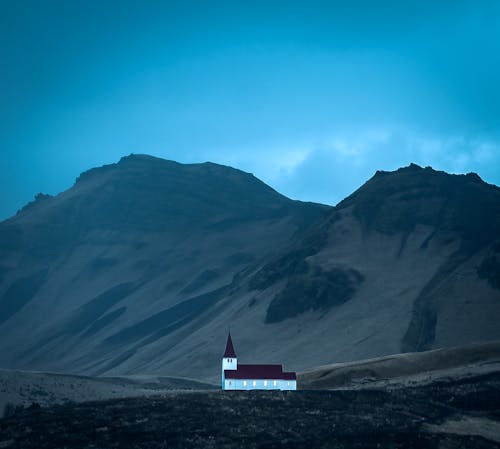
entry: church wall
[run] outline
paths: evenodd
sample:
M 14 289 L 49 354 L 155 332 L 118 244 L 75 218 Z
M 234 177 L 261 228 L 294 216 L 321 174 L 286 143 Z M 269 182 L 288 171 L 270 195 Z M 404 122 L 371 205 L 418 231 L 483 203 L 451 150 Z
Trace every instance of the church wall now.
M 225 379 L 224 384 L 224 390 L 296 390 L 296 380 L 280 380 L 282 379 L 274 380 L 264 380 L 260 379 L 258 380 L 246 379 L 248 380 L 240 379 Z
M 222 370 L 237 370 L 237 358 L 223 358 L 222 361 Z

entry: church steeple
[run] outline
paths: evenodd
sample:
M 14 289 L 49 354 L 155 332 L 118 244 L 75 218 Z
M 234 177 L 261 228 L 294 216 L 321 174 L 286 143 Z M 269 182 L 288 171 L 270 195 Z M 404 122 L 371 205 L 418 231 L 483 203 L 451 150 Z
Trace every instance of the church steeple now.
M 228 334 L 225 352 L 224 353 L 223 358 L 235 358 L 237 357 L 234 349 L 230 332 Z
M 237 357 L 234 349 L 230 332 L 228 334 L 225 351 L 222 358 L 222 384 L 224 389 L 225 371 L 236 371 L 238 368 L 237 361 Z

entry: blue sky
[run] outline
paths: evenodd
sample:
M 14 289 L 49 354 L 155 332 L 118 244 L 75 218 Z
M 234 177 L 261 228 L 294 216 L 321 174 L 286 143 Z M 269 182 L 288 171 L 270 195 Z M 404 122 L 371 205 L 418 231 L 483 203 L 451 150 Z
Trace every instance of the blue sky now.
M 108 1 L 30 1 L 0 2 L 0 219 L 8 217 L 39 192 L 55 194 L 70 187 L 79 173 L 91 167 L 113 162 L 130 153 L 146 153 L 183 162 L 214 161 L 247 170 L 292 198 L 335 204 L 367 180 L 377 169 L 392 170 L 412 162 L 456 173 L 477 172 L 485 181 L 500 185 L 500 1 L 377 1 L 228 2 Z

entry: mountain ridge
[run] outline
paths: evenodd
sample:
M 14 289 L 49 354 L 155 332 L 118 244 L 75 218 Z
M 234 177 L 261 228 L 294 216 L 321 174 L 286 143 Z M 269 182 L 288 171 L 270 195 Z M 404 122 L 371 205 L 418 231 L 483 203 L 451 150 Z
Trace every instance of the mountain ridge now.
M 229 325 L 235 330 L 236 350 L 244 354 L 242 361 L 284 362 L 288 369 L 302 369 L 323 364 L 500 339 L 495 319 L 500 313 L 500 290 L 496 287 L 500 263 L 500 188 L 486 184 L 476 175 L 453 175 L 413 165 L 391 172 L 379 172 L 335 207 L 290 200 L 248 173 L 213 163 L 183 164 L 143 155 L 130 155 L 113 164 L 85 171 L 71 188 L 53 197 L 42 196 L 18 214 L 0 223 L 0 336 L 0 367 L 49 370 L 108 375 L 144 372 L 216 380 L 220 346 Z M 16 347 L 8 344 L 9 338 L 18 340 Z

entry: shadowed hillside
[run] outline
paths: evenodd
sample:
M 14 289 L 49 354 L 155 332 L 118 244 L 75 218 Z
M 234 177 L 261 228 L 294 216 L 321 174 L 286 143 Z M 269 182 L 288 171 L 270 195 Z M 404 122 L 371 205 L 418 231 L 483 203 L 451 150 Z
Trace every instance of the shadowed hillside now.
M 107 399 L 165 394 L 174 391 L 201 390 L 209 390 L 218 388 L 218 386 L 199 382 L 188 379 L 142 375 L 134 376 L 108 377 L 94 377 L 30 371 L 4 370 L 0 368 L 0 419 L 5 408 L 12 407 L 28 407 L 34 404 L 43 407 L 72 402 L 79 402 L 103 400 Z
M 500 330 L 496 323 L 500 314 L 500 292 L 496 282 L 500 268 L 500 188 L 484 183 L 476 174 L 454 175 L 412 165 L 393 172 L 379 172 L 359 189 L 339 204 L 325 217 L 294 238 L 287 251 L 278 255 L 249 277 L 246 286 L 252 307 L 261 306 L 260 319 L 285 341 L 291 342 L 285 350 L 285 360 L 294 361 L 294 354 L 300 354 L 298 367 L 311 367 L 315 360 L 347 361 L 403 352 L 410 352 L 498 339 Z
M 229 325 L 234 331 L 236 351 L 241 363 L 284 363 L 287 370 L 298 370 L 333 363 L 500 339 L 500 293 L 498 277 L 500 270 L 500 188 L 484 183 L 477 175 L 452 175 L 413 165 L 391 172 L 380 172 L 334 208 L 289 200 L 249 174 L 211 163 L 185 165 L 146 156 L 130 156 L 115 164 L 87 171 L 70 189 L 52 198 L 41 194 L 14 217 L 0 224 L 0 365 L 7 368 L 52 370 L 93 374 L 149 373 L 218 381 L 220 358 Z
M 144 362 L 126 368 L 121 365 L 143 348 L 202 319 L 203 315 L 229 293 L 234 276 L 244 269 L 286 246 L 292 235 L 326 212 L 327 206 L 290 201 L 248 173 L 211 163 L 186 165 L 147 156 L 138 155 L 124 158 L 118 163 L 90 170 L 79 177 L 72 188 L 54 197 L 40 195 L 12 218 L 0 224 L 1 275 L 0 280 L 0 365 L 6 367 L 99 373 L 113 370 L 134 371 Z M 172 345 L 162 343 L 164 356 Z M 175 345 L 183 340 L 177 335 Z M 161 365 L 165 360 L 154 360 Z
M 327 365 L 304 371 L 298 375 L 298 388 L 303 389 L 331 389 L 357 386 L 365 388 L 387 386 L 391 387 L 430 383 L 440 379 L 462 378 L 476 374 L 487 374 L 500 371 L 500 342 L 492 342 L 459 347 L 433 350 L 423 352 L 398 354 L 365 360 Z

